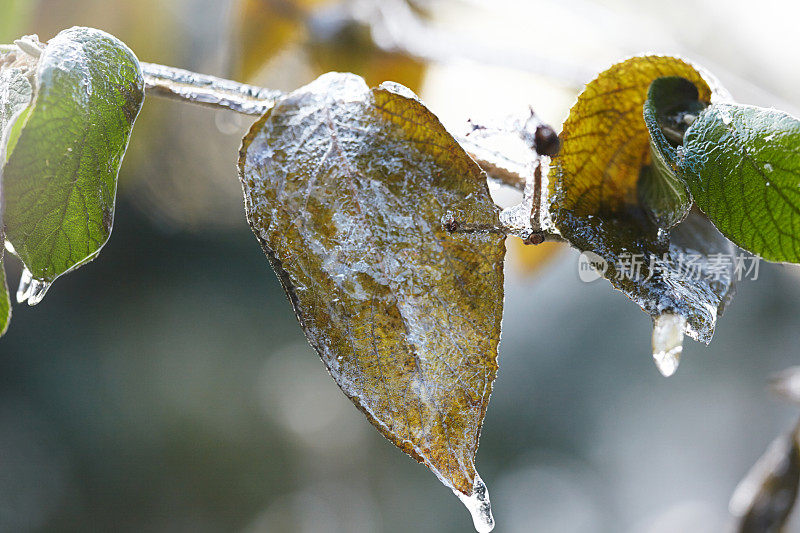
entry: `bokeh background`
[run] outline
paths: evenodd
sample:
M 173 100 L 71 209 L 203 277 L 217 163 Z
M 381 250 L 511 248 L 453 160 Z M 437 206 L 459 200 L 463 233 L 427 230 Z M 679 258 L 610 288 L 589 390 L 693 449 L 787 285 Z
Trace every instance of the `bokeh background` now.
M 436 478 L 385 441 L 339 391 L 305 340 L 277 281 L 245 221 L 235 166 L 236 150 L 250 118 L 153 99 L 147 100 L 122 169 L 115 232 L 98 260 L 59 281 L 37 308 L 15 307 L 11 330 L 0 342 L 0 531 L 241 532 L 452 532 L 472 529 L 467 511 Z M 720 532 L 731 526 L 726 505 L 734 487 L 775 436 L 791 427 L 799 410 L 772 398 L 764 386 L 770 374 L 800 362 L 800 277 L 793 267 L 763 264 L 757 281 L 742 284 L 710 347 L 687 341 L 680 370 L 664 380 L 650 360 L 650 319 L 606 282 L 580 283 L 575 252 L 557 247 L 527 249 L 509 240 L 506 309 L 498 375 L 476 463 L 491 492 L 498 532 Z M 648 51 L 683 54 L 711 69 L 740 101 L 798 112 L 798 3 L 788 0 L 557 0 L 442 0 L 430 2 L 295 0 L 0 0 L 0 43 L 34 32 L 44 40 L 72 24 L 99 27 L 125 40 L 142 59 L 290 90 L 329 70 L 354 70 L 374 84 L 389 78 L 412 87 L 455 130 L 469 118 L 518 113 L 529 105 L 558 127 L 583 83 L 619 58 Z M 14 284 L 20 271 L 12 261 L 10 277 Z

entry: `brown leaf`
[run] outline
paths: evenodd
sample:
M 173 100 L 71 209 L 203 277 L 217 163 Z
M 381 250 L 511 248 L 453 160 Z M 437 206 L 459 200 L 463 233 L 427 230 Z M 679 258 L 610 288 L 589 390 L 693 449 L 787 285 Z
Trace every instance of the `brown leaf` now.
M 319 353 L 337 384 L 389 440 L 433 471 L 442 482 L 464 496 L 477 496 L 485 490 L 472 464 L 495 373 L 503 299 L 504 236 L 495 233 L 451 234 L 442 229 L 441 218 L 448 214 L 465 223 L 497 222 L 498 212 L 489 195 L 484 174 L 416 97 L 405 87 L 390 83 L 370 90 L 361 78 L 348 74 L 328 74 L 285 97 L 251 128 L 244 140 L 239 165 L 249 223 L 280 278 L 310 343 Z

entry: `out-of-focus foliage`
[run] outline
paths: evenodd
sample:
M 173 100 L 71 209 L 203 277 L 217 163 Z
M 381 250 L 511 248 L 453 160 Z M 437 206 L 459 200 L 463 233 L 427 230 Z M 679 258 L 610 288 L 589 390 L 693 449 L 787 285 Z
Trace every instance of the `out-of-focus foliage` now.
M 376 44 L 369 24 L 355 17 L 353 10 L 358 8 L 357 3 L 328 0 L 241 0 L 237 15 L 238 45 L 236 49 L 236 77 L 248 80 L 256 79 L 261 71 L 280 53 L 292 49 L 298 57 L 305 51 L 316 75 L 331 71 L 352 72 L 362 76 L 370 86 L 389 81 L 400 83 L 415 90 L 419 88 L 424 72 L 424 63 L 403 53 L 384 49 Z
M 427 465 L 446 485 L 463 496 L 479 496 L 486 491 L 472 464 L 495 373 L 502 311 L 504 236 L 495 233 L 451 234 L 441 226 L 445 214 L 467 225 L 497 219 L 498 211 L 489 195 L 484 175 L 435 117 L 408 89 L 392 83 L 370 90 L 360 77 L 343 74 L 329 74 L 285 97 L 252 128 L 244 140 L 240 168 L 248 219 L 289 296 L 302 327 L 340 387 L 386 437 L 411 456 Z
M 796 502 L 800 477 L 800 447 L 797 430 L 787 435 L 780 436 L 772 443 L 767 451 L 758 461 L 737 488 L 730 505 L 732 513 L 739 518 L 736 533 L 781 533 Z
M 0 0 L 0 43 L 8 43 L 21 36 L 19 31 L 25 31 L 31 19 L 31 16 L 37 4 L 37 0 Z
M 510 255 L 513 264 L 520 273 L 527 275 L 532 275 L 536 273 L 543 267 L 551 263 L 566 251 L 567 247 L 563 243 L 553 242 L 545 242 L 534 246 L 526 245 L 519 239 L 512 238 L 507 240 L 507 244 L 510 248 Z
M 313 9 L 334 3 L 330 0 L 239 0 L 235 17 L 239 45 L 235 54 L 236 73 L 245 80 L 253 78 L 266 63 L 287 46 L 307 37 L 305 23 Z

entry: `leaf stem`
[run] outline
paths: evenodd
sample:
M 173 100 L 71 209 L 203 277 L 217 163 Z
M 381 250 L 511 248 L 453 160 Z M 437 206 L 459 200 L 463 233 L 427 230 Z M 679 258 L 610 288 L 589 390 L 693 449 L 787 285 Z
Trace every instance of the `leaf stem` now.
M 141 62 L 146 90 L 152 95 L 208 107 L 226 109 L 247 115 L 260 116 L 272 107 L 283 94 L 279 91 L 246 84 L 182 69 L 157 64 Z M 470 150 L 472 143 L 463 136 L 457 138 L 467 152 L 492 178 L 506 185 L 522 191 L 526 181 L 525 177 L 487 157 L 478 155 L 476 150 Z
M 157 64 L 142 62 L 141 65 L 145 81 L 145 87 L 148 93 L 156 96 L 218 109 L 225 109 L 251 116 L 260 116 L 273 107 L 276 101 L 285 94 L 280 91 L 250 85 L 182 69 Z M 480 155 L 478 147 L 463 136 L 457 138 L 467 152 L 486 173 L 491 178 L 507 186 L 523 191 L 526 183 L 526 177 L 500 163 L 496 156 Z M 560 240 L 559 236 L 540 232 L 542 240 Z M 461 228 L 465 232 L 486 230 L 486 228 Z
M 167 66 L 142 62 L 141 65 L 144 76 L 146 90 L 153 95 L 215 108 L 222 108 L 248 115 L 261 116 L 284 94 L 279 91 L 259 87 Z

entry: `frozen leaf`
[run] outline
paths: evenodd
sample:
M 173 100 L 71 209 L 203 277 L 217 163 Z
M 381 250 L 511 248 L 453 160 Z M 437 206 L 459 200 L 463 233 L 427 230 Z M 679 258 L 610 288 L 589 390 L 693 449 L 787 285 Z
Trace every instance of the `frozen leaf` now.
M 0 336 L 4 335 L 8 328 L 11 317 L 11 302 L 6 279 L 4 261 L 4 250 L 0 248 Z M 2 229 L 0 231 L 0 240 L 4 237 Z
M 736 488 L 729 504 L 730 512 L 739 519 L 735 528 L 738 533 L 781 533 L 796 502 L 800 480 L 800 445 L 798 445 L 798 428 L 789 434 L 780 436 L 772 443 L 765 453 L 755 464 Z
M 32 88 L 30 80 L 35 66 L 35 60 L 20 50 L 0 54 L 0 162 L 5 161 L 6 147 L 14 125 L 31 101 L 32 95 Z M 6 332 L 11 318 L 11 304 L 5 274 L 4 262 L 5 246 L 4 224 L 2 224 L 2 206 L 4 202 L 2 183 L 0 178 L 0 336 Z
M 682 144 L 683 135 L 686 129 L 707 104 L 700 101 L 697 86 L 682 77 L 663 77 L 653 81 L 648 90 L 648 97 L 644 105 L 643 114 L 650 136 L 651 164 L 642 169 L 638 185 L 638 197 L 641 204 L 659 227 L 669 229 L 685 218 L 691 208 L 692 202 L 685 183 L 677 174 L 677 146 Z
M 726 236 L 738 245 L 766 259 L 774 261 L 800 262 L 800 120 L 779 111 L 742 105 L 715 104 L 703 112 L 686 131 L 680 168 L 696 204 Z
M 554 160 L 556 172 L 551 175 L 551 190 L 560 209 L 573 211 L 577 216 L 596 215 L 602 211 L 611 212 L 623 210 L 628 206 L 637 204 L 636 188 L 641 168 L 650 163 L 650 136 L 643 117 L 643 109 L 651 82 L 659 77 L 680 76 L 694 83 L 700 91 L 699 98 L 705 101 L 711 100 L 711 88 L 696 67 L 678 58 L 662 56 L 642 56 L 632 58 L 611 67 L 588 84 L 572 108 L 561 133 L 562 145 L 560 153 Z
M 608 264 L 603 276 L 654 318 L 669 312 L 687 319 L 686 333 L 696 340 L 710 342 L 718 315 L 730 298 L 733 281 L 733 256 L 736 250 L 701 213 L 693 212 L 682 222 L 668 230 L 657 223 L 650 206 L 641 205 L 639 186 L 641 172 L 651 164 L 651 140 L 644 118 L 644 106 L 651 83 L 658 78 L 675 75 L 688 79 L 699 89 L 699 100 L 710 101 L 713 94 L 705 73 L 677 57 L 644 56 L 630 59 L 613 66 L 587 85 L 563 126 L 561 152 L 554 158 L 549 185 L 550 214 L 559 231 L 576 249 L 597 253 Z
M 102 31 L 86 28 L 73 28 L 62 32 L 49 42 L 39 58 L 33 100 L 21 129 L 3 169 L 6 235 L 30 275 L 34 286 L 45 287 L 59 276 L 93 259 L 108 239 L 113 223 L 117 176 L 134 121 L 143 101 L 143 81 L 138 61 L 124 44 Z
M 285 97 L 251 128 L 244 140 L 239 165 L 248 220 L 285 289 L 307 337 L 342 390 L 389 440 L 433 471 L 441 481 L 469 501 L 477 520 L 486 527 L 488 498 L 472 463 L 495 374 L 503 299 L 504 236 L 491 232 L 468 234 L 451 233 L 442 228 L 441 219 L 449 217 L 466 224 L 497 224 L 498 212 L 489 195 L 485 175 L 419 100 L 406 88 L 390 83 L 370 90 L 361 78 L 346 74 L 328 74 Z

